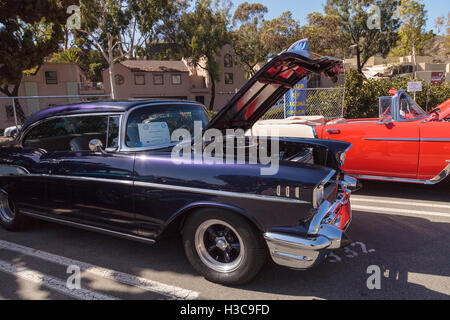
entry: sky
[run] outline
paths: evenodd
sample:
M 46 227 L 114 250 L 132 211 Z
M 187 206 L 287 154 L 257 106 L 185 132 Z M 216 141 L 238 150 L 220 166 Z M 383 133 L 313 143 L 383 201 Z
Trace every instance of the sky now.
M 317 11 L 319 12 L 323 12 L 323 7 L 327 0 L 232 0 L 235 9 L 240 3 L 247 2 L 252 3 L 256 2 L 261 3 L 268 7 L 268 14 L 266 15 L 267 19 L 272 19 L 278 17 L 283 12 L 288 10 L 292 12 L 295 18 L 299 20 L 302 25 L 306 23 L 306 17 L 308 13 Z M 450 11 L 450 1 L 446 0 L 423 0 L 425 7 L 428 12 L 428 22 L 427 27 L 429 30 L 434 29 L 434 23 L 437 17 L 444 15 L 445 17 Z

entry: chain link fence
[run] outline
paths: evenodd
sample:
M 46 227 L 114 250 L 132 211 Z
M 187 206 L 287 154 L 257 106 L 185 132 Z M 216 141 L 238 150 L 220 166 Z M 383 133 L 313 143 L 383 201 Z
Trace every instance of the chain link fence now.
M 262 120 L 284 119 L 294 116 L 300 116 L 304 115 L 309 116 L 317 116 L 322 115 L 328 120 L 343 117 L 344 113 L 345 88 L 310 88 L 306 89 L 293 89 L 292 94 L 287 94 L 282 98 L 263 116 Z

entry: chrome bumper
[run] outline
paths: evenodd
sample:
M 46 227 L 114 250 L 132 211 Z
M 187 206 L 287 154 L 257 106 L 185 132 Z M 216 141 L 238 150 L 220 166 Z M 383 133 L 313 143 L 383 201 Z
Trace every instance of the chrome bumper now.
M 351 221 L 352 215 L 350 199 L 351 190 L 355 190 L 359 185 L 356 179 L 346 176 L 340 183 L 341 190 L 335 202 L 324 201 L 311 221 L 307 234 L 303 236 L 285 233 L 273 233 L 269 232 L 264 234 L 272 259 L 277 264 L 295 269 L 308 269 L 316 266 L 324 260 L 330 250 L 340 248 L 348 245 L 352 242 L 345 233 Z M 344 217 L 344 214 L 349 216 Z

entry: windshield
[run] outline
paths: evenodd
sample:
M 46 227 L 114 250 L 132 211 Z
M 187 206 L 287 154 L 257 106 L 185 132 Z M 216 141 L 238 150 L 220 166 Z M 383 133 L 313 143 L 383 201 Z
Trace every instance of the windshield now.
M 400 98 L 399 105 L 399 115 L 400 119 L 405 120 L 414 120 L 423 118 L 427 117 L 427 115 L 407 94 L 402 94 Z

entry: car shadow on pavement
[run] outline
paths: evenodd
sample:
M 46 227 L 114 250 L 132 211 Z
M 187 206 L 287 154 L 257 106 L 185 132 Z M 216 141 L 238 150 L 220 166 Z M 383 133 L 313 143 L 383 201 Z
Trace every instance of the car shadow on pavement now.
M 448 178 L 441 183 L 434 185 L 429 185 L 405 183 L 393 182 L 362 180 L 363 188 L 355 194 L 357 195 L 382 197 L 407 199 L 429 201 L 450 202 L 450 178 Z
M 254 281 L 241 287 L 224 287 L 210 283 L 199 276 L 187 261 L 179 237 L 165 239 L 154 245 L 148 245 L 64 226 L 43 222 L 38 223 L 25 233 L 12 233 L 0 232 L 1 239 L 113 270 L 135 275 L 163 283 L 199 292 L 201 299 L 208 299 L 212 296 L 218 299 L 409 299 L 449 299 L 450 291 L 448 257 L 450 250 L 449 235 L 449 223 L 441 222 L 433 222 L 425 218 L 361 212 L 357 211 L 354 215 L 353 221 L 348 233 L 355 243 L 347 249 L 336 250 L 323 265 L 309 271 L 295 271 L 268 263 Z M 131 290 L 125 293 L 124 288 L 102 287 L 102 293 L 126 299 L 158 299 L 158 297 Z M 378 266 L 381 271 L 381 290 L 368 290 L 367 283 L 370 276 L 367 272 L 368 266 Z M 23 298 L 21 281 L 9 279 L 9 291 L 17 292 L 12 298 Z M 86 285 L 99 288 L 98 279 L 88 278 L 84 279 Z M 53 266 L 38 265 L 33 268 L 45 273 Z M 23 257 L 19 256 L 14 258 L 15 263 L 27 264 Z M 49 293 L 48 298 L 60 298 L 60 296 Z M 42 286 L 41 291 L 50 291 Z
M 324 264 L 316 269 L 305 271 L 296 271 L 274 266 L 265 269 L 257 280 L 241 289 L 285 295 L 287 299 L 303 296 L 323 299 L 450 299 L 450 272 L 448 256 L 450 249 L 449 239 L 450 235 L 449 223 L 441 222 L 432 222 L 427 219 L 415 217 L 386 215 L 377 213 L 355 212 L 352 224 L 348 232 L 354 243 L 347 249 L 341 249 L 334 251 Z M 378 266 L 381 272 L 380 290 L 370 290 L 367 285 L 369 278 L 373 273 L 366 270 L 371 266 Z

